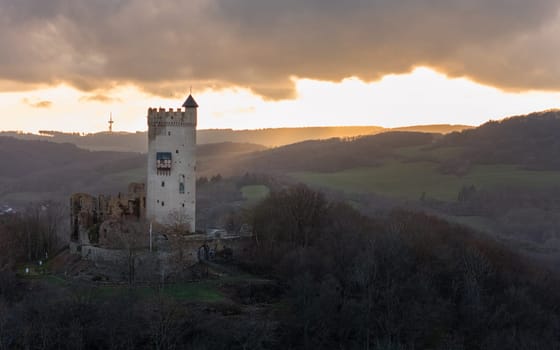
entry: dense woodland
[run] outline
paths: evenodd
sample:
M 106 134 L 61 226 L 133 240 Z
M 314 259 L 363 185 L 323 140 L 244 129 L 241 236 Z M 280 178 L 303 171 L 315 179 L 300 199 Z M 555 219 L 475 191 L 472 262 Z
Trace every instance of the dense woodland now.
M 237 264 L 248 273 L 275 281 L 275 287 L 238 286 L 231 292 L 229 301 L 212 304 L 181 302 L 164 297 L 142 298 L 131 289 L 129 294 L 115 296 L 95 297 L 87 292 L 92 286 L 76 284 L 72 287 L 16 278 L 13 271 L 4 264 L 0 276 L 0 349 L 36 348 L 41 349 L 169 349 L 178 348 L 219 349 L 315 349 L 320 348 L 363 349 L 553 349 L 560 346 L 560 286 L 556 275 L 518 255 L 495 241 L 467 229 L 424 214 L 395 209 L 389 213 L 365 216 L 343 203 L 330 201 L 322 194 L 300 185 L 276 191 L 251 210 L 240 215 L 252 223 L 255 235 L 252 249 L 244 255 L 236 257 Z M 23 216 L 14 222 L 4 219 L 0 229 L 5 231 L 11 225 L 20 225 L 28 216 Z M 0 255 L 5 257 L 7 245 L 2 244 Z M 15 244 L 24 237 L 14 236 Z
M 464 147 L 465 151 L 461 155 L 461 159 L 474 163 L 499 163 L 518 164 L 531 169 L 560 169 L 560 140 L 558 136 L 560 132 L 560 110 L 552 110 L 544 112 L 534 113 L 524 116 L 511 117 L 500 121 L 491 121 L 477 128 L 449 134 L 442 139 L 440 145 L 459 147 Z
M 492 240 L 478 235 L 461 226 L 453 225 L 426 215 L 407 211 L 395 210 L 387 214 L 370 218 L 362 216 L 347 205 L 327 202 L 321 194 L 300 186 L 274 193 L 255 209 L 254 223 L 258 249 L 252 264 L 280 278 L 289 286 L 286 294 L 290 303 L 285 332 L 294 347 L 312 348 L 435 349 L 527 349 L 554 348 L 558 346 L 558 299 L 560 292 L 557 278 Z

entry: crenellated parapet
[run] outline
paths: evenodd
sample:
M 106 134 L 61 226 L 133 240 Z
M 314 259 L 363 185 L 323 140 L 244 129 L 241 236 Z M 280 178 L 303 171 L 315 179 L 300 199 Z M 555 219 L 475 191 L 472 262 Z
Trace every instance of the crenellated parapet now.
M 197 122 L 196 115 L 192 110 L 179 108 L 175 109 L 171 108 L 167 110 L 163 108 L 148 108 L 148 127 L 168 127 L 173 126 L 173 127 L 196 126 Z

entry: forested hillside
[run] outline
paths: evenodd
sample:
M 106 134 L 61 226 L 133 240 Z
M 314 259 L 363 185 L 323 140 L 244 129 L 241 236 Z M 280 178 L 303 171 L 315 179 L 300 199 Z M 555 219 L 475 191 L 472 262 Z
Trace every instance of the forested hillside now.
M 317 171 L 334 171 L 356 167 L 378 165 L 393 153 L 394 148 L 429 145 L 437 135 L 424 133 L 406 132 L 389 132 L 376 135 L 344 139 L 336 138 L 325 140 L 307 141 L 264 151 L 247 157 L 244 161 L 240 163 L 240 167 L 282 172 L 287 171 L 300 171 L 304 170 Z
M 460 155 L 464 160 L 476 163 L 499 163 L 518 164 L 531 169 L 560 169 L 560 110 L 552 110 L 544 112 L 534 113 L 524 116 L 517 116 L 498 121 L 491 121 L 477 128 L 449 134 L 444 137 L 440 143 L 441 146 L 464 147 L 464 152 Z
M 111 285 L 98 274 L 98 283 L 67 276 L 68 265 L 52 268 L 62 261 L 72 266 L 72 257 L 57 257 L 49 261 L 43 273 L 30 278 L 17 278 L 14 270 L 0 268 L 0 345 L 7 349 L 75 349 L 79 348 L 136 349 L 374 349 L 404 350 L 415 349 L 468 349 L 495 350 L 557 349 L 560 345 L 560 282 L 556 274 L 496 241 L 458 225 L 450 224 L 435 217 L 407 210 L 395 210 L 385 213 L 363 215 L 347 204 L 329 200 L 322 194 L 300 185 L 276 191 L 245 213 L 251 220 L 255 234 L 246 250 L 227 262 L 227 273 L 208 275 L 208 270 L 221 264 L 218 259 L 204 267 L 207 274 L 185 283 L 156 283 L 157 287 L 142 285 Z M 0 217 L 0 263 L 25 261 L 27 216 Z
M 245 160 L 242 166 L 279 171 L 337 171 L 345 169 L 378 165 L 390 158 L 409 162 L 427 161 L 437 163 L 441 172 L 465 175 L 474 164 L 507 164 L 518 165 L 526 169 L 543 170 L 560 169 L 560 111 L 547 111 L 489 122 L 479 127 L 445 135 L 413 132 L 387 132 L 379 134 L 352 138 L 335 138 L 327 140 L 307 141 L 268 150 L 255 155 Z
M 62 195 L 76 191 L 86 191 L 95 188 L 100 188 L 110 190 L 120 187 L 118 180 L 110 181 L 111 175 L 137 167 L 144 162 L 145 156 L 140 154 L 117 152 L 94 152 L 85 150 L 71 144 L 60 144 L 43 141 L 25 141 L 4 137 L 0 137 L 0 161 L 4 164 L 0 169 L 0 195 L 5 195 L 9 193 L 36 193 L 47 192 L 58 199 L 58 194 Z
M 64 143 L 60 144 L 44 141 L 24 141 L 6 137 L 0 137 L 0 155 L 3 165 L 0 169 L 0 177 L 16 178 L 37 172 L 46 171 L 53 169 L 76 168 L 87 166 L 94 168 L 109 162 L 119 161 L 136 156 L 135 154 L 119 152 L 93 152 L 82 149 L 72 144 Z
M 396 171 L 402 173 L 416 172 L 417 177 L 432 178 L 438 183 L 438 176 L 445 175 L 482 177 L 488 169 L 476 166 L 508 164 L 526 169 L 560 169 L 560 140 L 560 111 L 549 111 L 487 123 L 480 127 L 446 135 L 412 132 L 389 132 L 375 135 L 321 140 L 311 140 L 271 149 L 259 145 L 244 143 L 224 143 L 199 145 L 197 173 L 201 176 L 212 176 L 219 173 L 226 176 L 251 172 L 283 174 L 297 172 L 331 173 L 353 169 L 376 169 L 383 171 L 385 165 L 392 167 L 389 173 Z M 137 153 L 113 152 L 91 152 L 68 143 L 62 144 L 43 141 L 26 141 L 3 137 L 0 140 L 0 160 L 5 166 L 0 167 L 0 194 L 13 193 L 92 191 L 97 192 L 122 190 L 129 180 L 144 181 L 145 156 Z M 72 136 L 83 141 L 92 140 L 96 137 L 106 137 L 108 147 L 116 135 L 106 135 L 94 136 Z M 518 175 L 528 179 L 532 174 L 525 173 Z M 501 170 L 491 169 L 498 177 Z M 124 135 L 124 141 L 132 136 Z

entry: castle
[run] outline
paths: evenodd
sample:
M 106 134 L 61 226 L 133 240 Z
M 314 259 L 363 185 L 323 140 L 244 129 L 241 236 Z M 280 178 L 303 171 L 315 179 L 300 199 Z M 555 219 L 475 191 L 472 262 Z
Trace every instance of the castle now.
M 92 262 L 98 267 L 104 267 L 104 271 L 125 275 L 127 270 L 122 268 L 130 263 L 130 249 L 134 249 L 134 264 L 140 266 L 146 280 L 165 272 L 178 271 L 219 254 L 245 251 L 251 233 L 225 234 L 213 232 L 205 233 L 195 232 L 196 198 L 196 147 L 197 103 L 190 94 L 180 109 L 149 108 L 147 117 L 148 131 L 147 183 L 131 183 L 127 192 L 112 196 L 101 195 L 96 197 L 83 193 L 73 194 L 70 199 L 70 215 L 71 235 L 70 252 Z
M 190 94 L 183 104 L 183 108 L 165 110 L 161 108 L 149 108 L 147 117 L 148 129 L 147 184 L 130 184 L 128 194 L 119 194 L 115 196 L 101 196 L 95 197 L 82 193 L 73 194 L 70 201 L 71 221 L 71 239 L 82 244 L 98 243 L 98 237 L 102 235 L 88 233 L 95 229 L 105 221 L 124 219 L 147 219 L 151 224 L 162 225 L 181 225 L 187 232 L 195 233 L 196 197 L 196 147 L 197 103 Z

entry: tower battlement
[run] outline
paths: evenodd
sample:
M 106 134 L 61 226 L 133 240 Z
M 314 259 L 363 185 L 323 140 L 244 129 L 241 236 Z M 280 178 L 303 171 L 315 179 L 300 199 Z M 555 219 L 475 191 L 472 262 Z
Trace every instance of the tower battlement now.
M 148 126 L 152 127 L 183 126 L 196 126 L 197 122 L 196 115 L 192 110 L 180 108 L 175 109 L 171 108 L 167 110 L 163 108 L 148 108 Z

